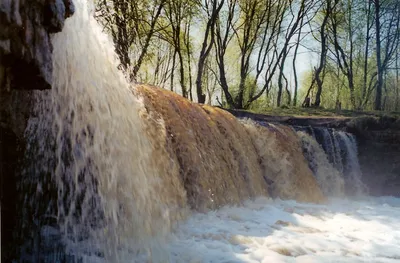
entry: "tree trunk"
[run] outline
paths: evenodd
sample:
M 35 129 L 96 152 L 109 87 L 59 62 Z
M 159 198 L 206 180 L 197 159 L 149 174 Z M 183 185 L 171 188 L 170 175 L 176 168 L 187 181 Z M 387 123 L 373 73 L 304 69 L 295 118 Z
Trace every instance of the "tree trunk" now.
M 319 65 L 315 73 L 315 81 L 317 84 L 317 93 L 316 93 L 314 106 L 319 107 L 321 102 L 321 98 L 323 81 L 321 78 L 321 74 L 324 68 L 325 68 L 327 52 L 328 52 L 327 44 L 326 27 L 330 16 L 332 11 L 331 4 L 331 0 L 327 0 L 326 3 L 327 3 L 327 7 L 323 22 L 321 26 L 320 32 L 321 40 L 321 55 Z
M 350 46 L 350 50 L 348 66 L 348 74 L 347 76 L 349 84 L 350 94 L 350 98 L 352 106 L 352 109 L 355 110 L 356 108 L 356 102 L 354 88 L 353 66 L 354 60 L 353 62 L 354 52 L 353 32 L 352 23 L 352 15 L 353 11 L 350 0 L 349 3 L 349 10 L 348 14 L 349 26 L 348 31 L 349 29 Z
M 202 79 L 204 67 L 206 56 L 200 56 L 198 64 L 198 70 L 196 80 L 196 91 L 197 95 L 198 103 L 205 103 L 206 96 L 203 92 L 202 87 Z
M 193 83 L 192 82 L 191 65 L 191 60 L 190 56 L 191 57 L 189 53 L 188 54 L 188 63 L 189 79 L 189 97 L 191 101 L 193 101 L 192 86 Z
M 367 94 L 367 86 L 368 66 L 368 54 L 369 50 L 370 34 L 370 17 L 371 5 L 371 1 L 368 2 L 367 17 L 367 26 L 366 39 L 366 43 L 364 55 L 363 75 L 363 80 L 362 95 L 362 99 L 361 99 L 359 108 L 362 109 L 363 107 L 362 102 L 364 101 Z
M 317 91 L 314 105 L 315 107 L 319 107 L 321 102 L 322 87 L 323 83 L 323 82 L 320 77 L 320 74 L 316 74 Z
M 236 108 L 239 109 L 243 109 L 243 102 L 245 86 L 245 81 L 247 74 L 241 74 L 241 76 L 239 86 L 239 92 L 236 98 Z
M 347 77 L 350 79 L 348 81 L 350 93 L 350 101 L 354 110 L 356 109 L 355 92 L 354 93 L 355 88 L 354 85 L 353 77 L 352 75 Z
M 399 83 L 399 67 L 398 62 L 399 56 L 398 56 L 399 54 L 397 50 L 396 55 L 396 90 L 395 88 L 396 92 L 395 109 L 395 111 L 398 111 L 399 99 L 399 88 L 400 90 Z
M 293 106 L 297 106 L 298 88 L 298 81 L 296 64 L 296 60 L 299 46 L 301 33 L 301 26 L 300 28 L 296 45 L 294 52 L 293 63 L 294 84 L 294 91 Z
M 138 73 L 140 68 L 147 53 L 147 51 L 150 45 L 150 41 L 154 33 L 155 27 L 158 19 L 164 6 L 165 0 L 162 0 L 159 5 L 156 13 L 154 17 L 151 22 L 150 29 L 146 36 L 145 42 L 140 54 L 139 58 L 131 73 L 131 81 L 136 80 L 137 73 Z
M 291 104 L 291 95 L 290 91 L 288 87 L 289 83 L 288 80 L 284 74 L 282 74 L 283 78 L 285 81 L 285 88 L 287 95 L 287 105 L 290 106 Z
M 186 98 L 188 98 L 188 95 L 185 80 L 184 67 L 184 63 L 182 53 L 182 52 L 180 49 L 177 51 L 180 64 L 180 81 L 182 92 L 182 96 Z
M 374 109 L 377 110 L 382 110 L 382 104 L 381 106 L 382 98 L 383 76 L 383 71 L 381 57 L 381 50 L 380 21 L 379 17 L 380 15 L 380 1 L 378 0 L 374 0 L 375 6 L 375 16 L 376 38 L 376 49 L 377 63 L 378 81 L 377 79 L 376 93 Z
M 174 91 L 174 75 L 176 60 L 176 49 L 175 49 L 173 54 L 173 58 L 171 72 L 171 79 L 170 86 L 171 84 L 170 89 L 172 91 Z
M 224 0 L 222 0 L 217 6 L 217 0 L 212 1 L 212 8 L 211 15 L 207 23 L 204 38 L 201 49 L 198 64 L 198 68 L 196 80 L 196 91 L 199 104 L 200 103 L 205 103 L 206 96 L 202 89 L 202 77 L 204 70 L 205 62 L 210 52 L 215 40 L 215 25 L 220 11 L 224 4 Z M 209 37 L 210 39 L 209 43 L 208 41 Z
M 277 107 L 280 107 L 281 106 L 282 92 L 283 89 L 282 76 L 283 75 L 282 72 L 280 72 L 278 80 L 278 86 L 277 103 Z
M 277 107 L 280 107 L 281 105 L 282 92 L 283 88 L 283 82 L 282 84 L 283 78 L 283 60 L 282 63 L 279 67 L 280 67 L 280 68 L 278 80 L 278 86 L 277 103 Z
M 190 40 L 190 26 L 192 21 L 190 18 L 190 20 L 186 22 L 185 31 L 184 38 L 185 36 L 184 44 L 185 42 L 186 52 L 188 61 L 188 70 L 189 74 L 188 75 L 189 79 L 189 83 L 188 94 L 190 100 L 193 101 L 192 88 L 192 80 L 191 63 L 191 59 Z
M 287 55 L 287 47 L 286 44 L 283 50 L 283 56 L 279 66 L 279 70 L 278 85 L 277 103 L 277 106 L 280 107 L 281 105 L 282 96 L 283 88 L 283 78 L 285 77 L 284 74 L 284 66 Z
M 221 87 L 224 92 L 226 100 L 230 108 L 236 108 L 236 105 L 229 91 L 228 82 L 227 84 L 226 74 L 225 74 L 223 61 L 220 61 L 219 65 L 220 81 Z

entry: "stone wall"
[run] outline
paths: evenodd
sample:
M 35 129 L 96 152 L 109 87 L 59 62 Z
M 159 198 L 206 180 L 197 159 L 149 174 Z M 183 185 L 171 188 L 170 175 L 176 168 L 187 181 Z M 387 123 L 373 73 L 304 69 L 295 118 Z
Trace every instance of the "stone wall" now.
M 71 0 L 0 0 L 0 7 L 0 182 L 1 190 L 0 195 L 2 220 L 1 233 L 2 262 L 10 262 L 14 258 L 18 258 L 18 254 L 13 245 L 12 234 L 16 224 L 16 213 L 21 208 L 18 203 L 17 193 L 18 171 L 25 146 L 23 135 L 32 104 L 32 90 L 50 89 L 52 77 L 52 53 L 51 34 L 61 31 L 66 18 L 73 14 L 74 6 Z

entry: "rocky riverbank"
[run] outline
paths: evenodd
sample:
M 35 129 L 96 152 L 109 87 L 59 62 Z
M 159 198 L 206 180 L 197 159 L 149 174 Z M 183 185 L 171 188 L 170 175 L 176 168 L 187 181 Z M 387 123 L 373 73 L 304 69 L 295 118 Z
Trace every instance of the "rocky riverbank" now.
M 227 110 L 238 118 L 248 118 L 258 122 L 278 123 L 295 126 L 307 126 L 333 128 L 338 129 L 352 133 L 357 136 L 359 159 L 363 175 L 363 181 L 368 187 L 371 195 L 389 195 L 400 196 L 400 119 L 395 117 L 381 116 L 340 117 L 331 116 L 327 117 L 315 116 L 278 116 L 258 114 L 245 111 L 233 110 Z

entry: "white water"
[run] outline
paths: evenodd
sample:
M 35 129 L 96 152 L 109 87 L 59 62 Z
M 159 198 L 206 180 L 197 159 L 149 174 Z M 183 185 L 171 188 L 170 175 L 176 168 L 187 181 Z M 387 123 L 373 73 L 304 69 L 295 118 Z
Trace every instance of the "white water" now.
M 381 198 L 370 198 L 359 201 L 342 200 L 338 199 L 332 200 L 326 205 L 299 204 L 294 201 L 269 200 L 264 198 L 251 202 L 247 202 L 244 207 L 226 207 L 214 212 L 210 212 L 206 214 L 195 214 L 177 230 L 175 240 L 169 245 L 171 262 L 253 262 L 361 262 L 400 262 L 400 199 L 388 197 Z
M 36 193 L 26 193 L 26 201 L 36 213 L 46 213 L 46 217 L 56 219 L 62 241 L 66 246 L 67 253 L 79 257 L 83 254 L 99 252 L 110 262 L 117 262 L 121 260 L 118 251 L 122 249 L 129 251 L 146 251 L 156 258 L 158 254 L 159 240 L 168 233 L 175 219 L 184 213 L 185 195 L 183 188 L 176 187 L 174 191 L 169 191 L 169 185 L 174 184 L 179 180 L 172 177 L 166 178 L 169 169 L 162 166 L 163 156 L 154 156 L 153 146 L 146 135 L 145 127 L 139 115 L 143 113 L 143 106 L 141 101 L 133 95 L 131 88 L 122 73 L 117 69 L 118 63 L 113 46 L 91 14 L 85 0 L 75 0 L 76 12 L 71 18 L 67 19 L 62 32 L 55 35 L 53 39 L 53 60 L 54 64 L 52 90 L 44 92 L 36 92 L 35 97 L 37 101 L 34 115 L 30 118 L 26 134 L 30 144 L 28 152 L 32 152 L 34 163 L 26 170 L 26 184 L 35 186 Z M 49 188 L 58 196 L 56 205 L 50 204 L 44 196 L 51 194 Z M 91 244 L 89 248 L 80 245 L 82 238 Z M 35 261 L 28 252 L 22 252 L 26 258 Z M 47 173 L 51 173 L 51 182 L 44 179 Z M 31 220 L 32 215 L 27 209 L 26 220 Z M 162 138 L 163 132 L 153 131 L 156 136 Z M 152 162 L 156 159 L 158 167 Z
M 387 263 L 400 261 L 400 219 L 400 198 L 382 197 L 357 200 L 332 199 L 325 205 L 306 204 L 293 201 L 272 200 L 265 198 L 260 198 L 254 201 L 249 201 L 240 207 L 224 207 L 216 211 L 205 213 L 194 213 L 187 221 L 182 223 L 173 233 L 165 246 L 165 258 L 159 262 L 184 263 L 259 263 L 299 262 L 308 263 L 327 262 L 336 263 L 349 262 L 353 263 L 362 262 Z M 154 262 L 146 255 L 133 254 L 126 251 L 121 251 L 121 262 L 127 263 L 140 262 Z M 84 262 L 91 263 L 105 263 L 103 259 L 89 256 Z
M 343 132 L 338 132 L 344 142 L 346 149 L 347 153 L 347 168 L 346 170 L 350 172 L 347 176 L 347 185 L 350 186 L 348 191 L 350 191 L 354 194 L 361 194 L 366 192 L 366 188 L 362 182 L 361 178 L 362 172 L 358 160 L 358 155 L 357 144 L 355 140 L 354 136 L 350 136 L 350 135 Z
M 324 193 L 330 196 L 338 196 L 338 193 L 345 193 L 351 196 L 360 196 L 367 193 L 367 188 L 362 181 L 362 174 L 358 159 L 357 142 L 354 135 L 349 133 L 328 128 L 309 128 L 312 133 L 312 137 L 306 134 L 307 129 L 302 128 L 298 133 L 303 142 L 303 148 L 307 153 L 307 158 L 314 171 L 317 180 Z M 320 136 L 316 137 L 316 130 Z M 345 187 L 343 189 L 343 183 Z
M 133 96 L 128 84 L 121 73 L 116 70 L 118 64 L 112 47 L 88 13 L 84 1 L 76 1 L 76 14 L 66 22 L 64 31 L 54 37 L 54 78 L 53 89 L 38 96 L 37 119 L 32 118 L 27 134 L 42 147 L 38 152 L 44 159 L 35 169 L 48 169 L 46 161 L 54 158 L 55 170 L 51 177 L 58 187 L 58 200 L 56 217 L 60 229 L 56 231 L 48 226 L 41 229 L 45 236 L 60 231 L 68 253 L 82 257 L 84 262 L 273 262 L 329 262 L 358 261 L 393 262 L 400 259 L 399 234 L 400 201 L 396 199 L 372 199 L 364 201 L 335 200 L 329 205 L 299 204 L 293 201 L 261 199 L 247 203 L 242 207 L 226 207 L 216 211 L 203 214 L 194 213 L 169 236 L 169 230 L 177 211 L 171 208 L 178 205 L 171 196 L 171 200 L 165 200 L 166 180 L 175 180 L 151 170 L 152 148 L 143 131 L 144 127 L 138 116 L 142 108 L 141 102 Z M 55 156 L 48 145 L 47 140 L 54 140 L 56 147 Z M 44 186 L 38 179 L 36 192 L 41 193 Z M 171 193 L 181 200 L 184 193 Z M 96 251 L 100 251 L 101 257 L 92 256 Z M 96 175 L 97 185 L 92 180 L 92 174 Z M 73 159 L 69 163 L 64 160 L 69 158 Z M 79 202 L 82 208 L 76 207 Z M 30 202 L 36 201 L 33 197 Z
M 301 131 L 297 132 L 297 134 L 302 140 L 302 147 L 306 150 L 305 153 L 306 158 L 311 166 L 318 184 L 323 192 L 325 196 L 335 197 L 339 197 L 343 196 L 344 192 L 344 181 L 343 176 L 328 160 L 327 156 L 321 146 L 309 135 Z

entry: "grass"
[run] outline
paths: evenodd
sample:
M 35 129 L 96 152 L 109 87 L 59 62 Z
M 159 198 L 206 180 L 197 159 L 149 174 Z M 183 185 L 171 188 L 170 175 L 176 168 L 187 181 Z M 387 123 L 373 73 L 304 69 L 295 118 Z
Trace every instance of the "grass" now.
M 379 117 L 385 116 L 399 118 L 400 116 L 400 112 L 394 112 L 372 111 L 368 111 L 346 110 L 341 110 L 339 111 L 334 109 L 314 108 L 288 107 L 290 108 L 283 107 L 279 108 L 270 108 L 254 111 L 250 111 L 250 112 L 269 115 L 278 116 L 288 116 L 319 117 L 360 117 L 364 116 Z

